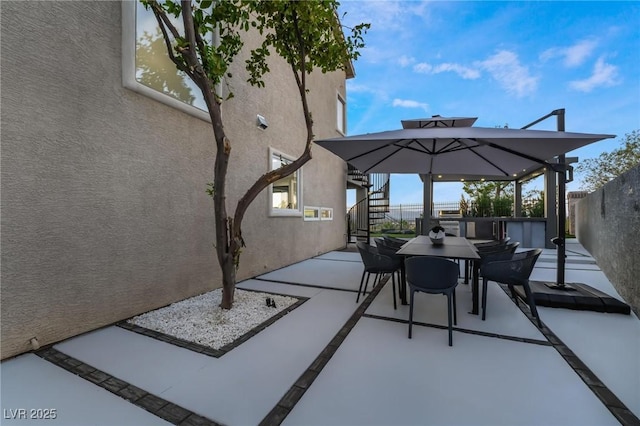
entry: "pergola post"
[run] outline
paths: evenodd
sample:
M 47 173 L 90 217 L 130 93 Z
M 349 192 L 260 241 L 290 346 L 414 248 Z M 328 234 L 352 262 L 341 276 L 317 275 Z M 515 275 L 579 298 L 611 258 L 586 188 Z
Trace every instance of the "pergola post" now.
M 522 183 L 523 182 L 515 180 L 514 191 L 514 217 L 522 217 Z
M 421 174 L 420 176 L 423 183 L 423 216 L 421 234 L 423 235 L 427 235 L 430 228 L 432 208 L 433 196 L 433 179 L 431 174 Z

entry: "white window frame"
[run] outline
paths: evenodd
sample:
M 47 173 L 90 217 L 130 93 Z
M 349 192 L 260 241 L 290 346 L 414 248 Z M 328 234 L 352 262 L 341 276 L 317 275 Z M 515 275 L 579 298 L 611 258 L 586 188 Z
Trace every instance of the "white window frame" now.
M 167 94 L 163 93 L 139 83 L 136 79 L 136 9 L 137 1 L 125 0 L 121 2 L 122 12 L 122 79 L 124 87 L 148 97 L 188 114 L 211 123 L 209 113 L 191 105 L 185 103 Z
M 304 212 L 303 217 L 304 221 L 317 221 L 321 220 L 320 215 L 320 207 L 306 206 L 304 208 Z M 314 216 L 307 216 L 307 211 L 312 211 L 315 213 Z
M 332 221 L 333 219 L 333 208 L 323 207 L 321 207 L 320 210 L 320 220 L 323 221 Z M 323 217 L 323 213 L 326 213 L 324 212 L 328 213 L 328 217 Z
M 346 101 L 342 95 L 338 91 L 336 101 L 336 130 L 343 135 L 346 135 L 347 130 L 346 109 Z M 342 105 L 342 112 L 341 116 L 338 115 L 340 111 L 338 105 Z
M 303 217 L 303 211 L 303 168 L 301 167 L 294 173 L 298 174 L 296 182 L 297 182 L 296 194 L 297 198 L 297 209 L 277 209 L 273 207 L 273 184 L 269 184 L 268 199 L 268 208 L 270 217 Z M 268 164 L 268 170 L 272 171 L 272 163 L 274 155 L 277 155 L 291 161 L 295 161 L 295 158 L 275 149 L 270 147 L 269 149 Z

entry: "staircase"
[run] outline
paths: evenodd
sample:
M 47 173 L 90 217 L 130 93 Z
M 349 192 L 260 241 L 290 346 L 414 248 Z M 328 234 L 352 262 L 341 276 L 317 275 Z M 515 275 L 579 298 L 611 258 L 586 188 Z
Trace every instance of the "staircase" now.
M 368 196 L 358 202 L 351 208 L 347 214 L 347 243 L 358 241 L 370 241 L 371 228 L 376 225 L 384 222 L 386 215 L 389 211 L 390 175 L 387 173 L 363 174 L 349 164 L 348 176 L 350 180 L 357 182 L 363 187 L 367 188 Z

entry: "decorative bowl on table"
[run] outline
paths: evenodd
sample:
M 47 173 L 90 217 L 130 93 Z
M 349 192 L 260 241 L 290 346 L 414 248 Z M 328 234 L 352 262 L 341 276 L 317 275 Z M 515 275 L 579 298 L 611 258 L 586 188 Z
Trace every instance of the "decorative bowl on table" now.
M 433 245 L 442 245 L 444 242 L 445 235 L 445 231 L 443 227 L 439 226 L 435 226 L 430 230 L 428 235 Z

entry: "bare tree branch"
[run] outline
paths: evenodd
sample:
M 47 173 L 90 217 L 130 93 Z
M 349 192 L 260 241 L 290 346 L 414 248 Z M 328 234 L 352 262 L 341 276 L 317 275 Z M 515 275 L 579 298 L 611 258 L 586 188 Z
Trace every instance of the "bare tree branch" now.
M 171 40 L 168 34 L 167 29 L 169 30 L 175 39 L 179 37 L 179 33 L 168 17 L 165 12 L 156 1 L 152 1 L 151 7 L 163 36 L 164 41 L 167 48 L 167 52 L 170 59 L 176 66 L 180 70 L 186 73 L 192 80 L 194 77 L 193 73 L 181 63 L 175 55 L 174 50 L 171 44 Z

